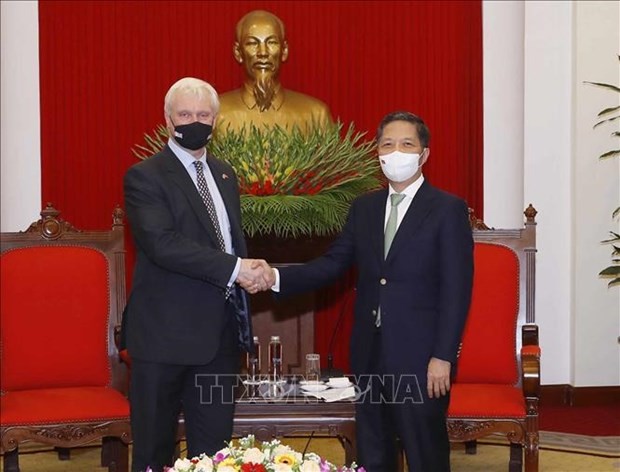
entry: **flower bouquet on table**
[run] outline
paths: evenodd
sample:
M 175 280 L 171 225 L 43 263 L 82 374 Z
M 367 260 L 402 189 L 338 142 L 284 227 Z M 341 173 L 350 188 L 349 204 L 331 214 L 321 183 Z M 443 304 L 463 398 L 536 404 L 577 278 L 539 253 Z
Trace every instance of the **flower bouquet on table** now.
M 239 181 L 244 232 L 248 237 L 258 236 L 295 237 L 304 236 L 325 236 L 339 233 L 344 224 L 351 201 L 358 196 L 381 185 L 378 160 L 373 155 L 374 143 L 363 139 L 365 134 L 356 132 L 352 124 L 345 130 L 340 122 L 321 127 L 313 127 L 303 134 L 296 126 L 291 131 L 278 126 L 259 128 L 253 125 L 238 131 L 229 130 L 209 141 L 208 149 L 215 156 L 229 163 L 234 169 Z M 138 145 L 132 150 L 138 158 L 145 159 L 159 151 L 167 143 L 168 131 L 164 126 L 159 126 L 152 135 L 145 134 L 146 145 Z
M 168 468 L 166 472 L 357 472 L 364 472 L 363 468 L 358 468 L 354 463 L 349 467 L 344 466 L 338 467 L 313 453 L 302 454 L 283 444 L 279 440 L 257 443 L 253 434 L 238 440 L 237 446 L 231 441 L 226 448 L 222 449 L 212 456 L 202 455 L 191 459 L 187 458 L 177 460 L 172 468 Z

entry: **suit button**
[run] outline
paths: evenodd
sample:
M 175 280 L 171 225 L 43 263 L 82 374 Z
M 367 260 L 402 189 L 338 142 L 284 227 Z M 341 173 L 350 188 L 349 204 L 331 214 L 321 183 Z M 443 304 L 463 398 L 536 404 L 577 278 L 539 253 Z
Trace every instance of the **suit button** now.
M 377 315 L 377 310 L 372 310 L 372 315 L 375 316 Z
M 386 285 L 387 284 L 387 280 L 385 278 L 381 278 L 380 280 L 380 284 L 382 285 Z

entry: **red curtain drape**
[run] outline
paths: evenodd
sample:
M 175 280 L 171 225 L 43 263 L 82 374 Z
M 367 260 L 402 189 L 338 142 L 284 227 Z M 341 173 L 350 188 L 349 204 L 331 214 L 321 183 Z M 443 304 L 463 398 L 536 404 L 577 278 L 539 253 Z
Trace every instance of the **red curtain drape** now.
M 285 23 L 291 56 L 281 72 L 284 86 L 315 96 L 328 103 L 334 116 L 347 124 L 352 122 L 371 139 L 379 119 L 388 112 L 402 108 L 421 115 L 432 130 L 431 155 L 424 174 L 435 185 L 463 197 L 482 216 L 482 10 L 480 1 L 171 1 L 39 1 L 42 175 L 42 200 L 53 202 L 76 227 L 109 228 L 111 208 L 122 201 L 122 178 L 126 169 L 137 161 L 130 148 L 143 142 L 143 134 L 163 122 L 163 97 L 169 86 L 181 76 L 202 77 L 223 92 L 239 86 L 244 72 L 232 59 L 233 28 L 242 15 L 253 9 L 266 9 L 278 15 Z M 325 353 L 341 300 L 336 294 L 345 292 L 351 282 L 345 282 L 324 301 L 323 316 L 317 316 L 317 351 Z M 346 367 L 346 343 L 340 343 L 335 355 L 336 365 Z M 350 315 L 341 328 L 343 339 L 348 339 Z

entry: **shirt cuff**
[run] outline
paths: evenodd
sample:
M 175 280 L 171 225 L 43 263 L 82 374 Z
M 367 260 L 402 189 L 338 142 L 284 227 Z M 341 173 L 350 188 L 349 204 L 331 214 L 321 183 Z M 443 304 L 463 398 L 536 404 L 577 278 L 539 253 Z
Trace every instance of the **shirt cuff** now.
M 229 280 L 227 287 L 231 287 L 235 282 L 237 278 L 240 271 L 241 265 L 241 258 L 237 258 L 237 262 Z
M 274 273 L 275 277 L 275 282 L 271 289 L 274 292 L 280 292 L 280 276 L 279 271 L 277 268 L 273 268 Z

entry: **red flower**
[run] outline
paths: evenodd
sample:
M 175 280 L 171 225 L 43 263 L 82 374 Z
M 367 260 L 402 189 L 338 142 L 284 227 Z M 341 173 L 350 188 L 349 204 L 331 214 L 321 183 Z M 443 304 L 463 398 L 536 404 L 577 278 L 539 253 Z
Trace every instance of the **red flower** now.
M 250 188 L 250 192 L 248 193 L 255 195 L 259 195 L 263 194 L 261 193 L 260 184 L 257 182 L 253 182 Z
M 310 195 L 314 195 L 321 191 L 322 187 L 321 184 L 318 184 L 313 187 L 307 190 Z
M 241 467 L 241 472 L 266 472 L 266 471 L 265 467 L 261 464 L 249 463 L 243 463 Z

